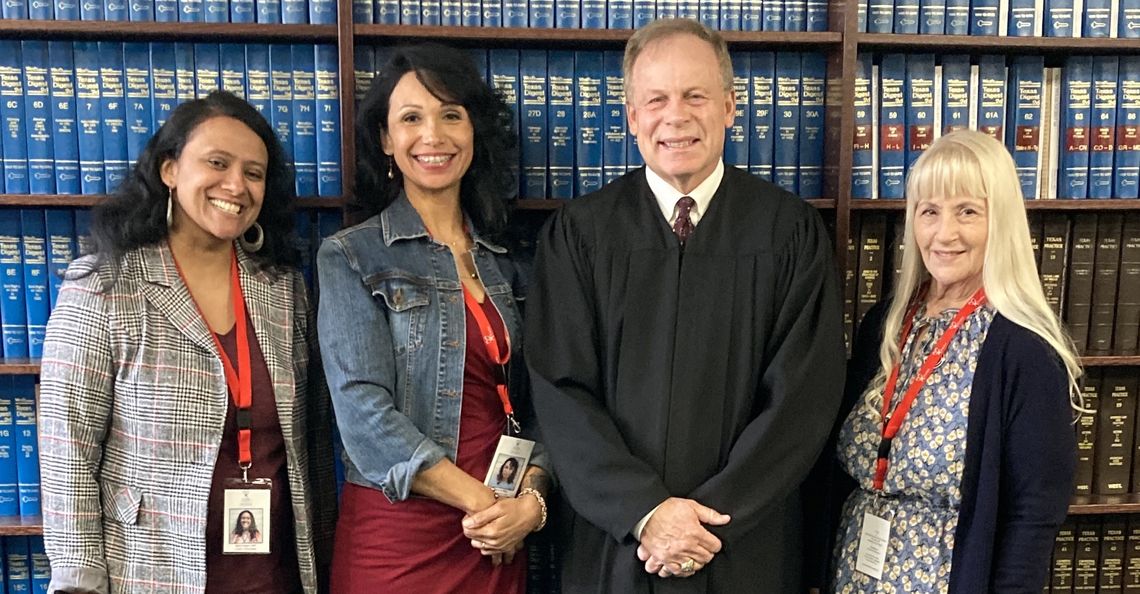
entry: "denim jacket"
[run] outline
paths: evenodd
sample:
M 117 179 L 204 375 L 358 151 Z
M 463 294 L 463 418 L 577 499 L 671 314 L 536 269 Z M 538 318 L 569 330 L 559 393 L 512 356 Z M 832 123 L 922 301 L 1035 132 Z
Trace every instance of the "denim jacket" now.
M 466 334 L 465 305 L 456 267 L 448 247 L 430 238 L 418 213 L 403 194 L 380 214 L 324 240 L 317 257 L 320 293 L 318 328 L 323 361 L 344 449 L 346 479 L 355 484 L 381 489 L 392 502 L 409 498 L 414 477 L 445 457 L 456 460 L 462 400 Z M 523 358 L 522 301 L 526 289 L 517 268 L 503 249 L 472 232 L 474 262 L 488 294 L 502 317 L 510 336 L 511 360 L 508 364 L 508 385 L 515 414 L 523 428 L 523 437 L 539 441 L 529 397 L 529 383 Z M 539 443 L 531 462 L 551 473 L 546 456 Z

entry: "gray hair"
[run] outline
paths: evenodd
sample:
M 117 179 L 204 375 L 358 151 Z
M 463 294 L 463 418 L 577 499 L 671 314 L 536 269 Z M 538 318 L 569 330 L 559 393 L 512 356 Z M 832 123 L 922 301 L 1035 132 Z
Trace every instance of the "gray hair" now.
M 680 35 L 691 35 L 709 44 L 717 58 L 717 63 L 723 82 L 723 89 L 727 92 L 733 89 L 733 70 L 726 42 L 719 33 L 692 19 L 664 19 L 657 20 L 638 30 L 631 36 L 626 45 L 623 62 L 624 85 L 627 99 L 632 92 L 631 78 L 634 64 L 645 48 L 653 42 Z

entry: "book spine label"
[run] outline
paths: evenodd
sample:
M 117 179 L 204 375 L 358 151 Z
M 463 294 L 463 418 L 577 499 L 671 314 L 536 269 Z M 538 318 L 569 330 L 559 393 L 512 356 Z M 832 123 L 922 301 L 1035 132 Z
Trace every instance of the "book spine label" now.
M 907 56 L 906 98 L 907 102 L 906 117 L 907 126 L 905 146 L 907 171 L 922 153 L 932 144 L 935 135 L 934 118 L 935 113 L 934 96 L 934 78 L 935 73 L 934 56 L 930 54 L 915 54 Z
M 1089 198 L 1100 199 L 1113 198 L 1113 161 L 1115 144 L 1118 73 L 1118 58 L 1114 57 L 1099 56 L 1093 58 L 1093 80 L 1091 118 L 1092 123 L 1090 143 L 1088 181 L 1089 185 Z
M 267 121 L 271 121 L 271 95 L 269 57 L 269 46 L 264 44 L 247 44 L 245 48 L 245 66 L 247 85 L 247 98 L 249 102 Z M 362 46 L 356 49 L 371 49 Z
M 802 85 L 799 148 L 799 169 L 798 192 L 804 198 L 822 197 L 823 159 L 825 119 L 826 58 L 823 54 L 813 53 L 804 53 L 802 57 Z
M 879 171 L 879 197 L 886 199 L 902 199 L 904 190 L 905 154 L 905 75 L 906 69 L 905 56 L 900 54 L 883 55 L 879 70 L 879 95 L 880 99 L 878 163 Z
M 52 134 L 50 83 L 48 45 L 48 41 L 26 40 L 21 42 L 25 88 L 25 119 L 27 138 L 29 189 L 32 194 L 55 194 L 54 152 Z
M 26 137 L 24 80 L 20 42 L 12 40 L 0 41 L 0 118 L 3 128 L 3 138 L 2 142 L 4 181 L 5 192 L 9 194 L 26 194 L 30 191 L 28 169 L 28 149 Z
M 1048 37 L 1079 37 L 1080 35 L 1074 32 L 1075 17 L 1073 0 L 1046 0 L 1046 25 L 1045 32 Z
M 45 225 L 42 210 L 30 209 L 21 209 L 20 214 L 22 231 L 21 242 L 27 325 L 29 357 L 40 358 L 43 354 L 43 346 L 50 306 L 46 249 Z
M 1009 133 L 1011 142 L 1007 143 L 1012 151 L 1023 199 L 1035 199 L 1038 194 L 1038 167 L 1041 154 L 1041 123 L 1044 80 L 1044 62 L 1041 56 L 1018 56 L 1013 59 L 1011 74 L 1011 86 L 1013 94 L 1010 101 L 1011 113 Z
M 317 154 L 315 99 L 315 53 L 313 45 L 305 44 L 292 45 L 293 89 L 293 152 L 297 195 L 301 197 L 317 195 Z
M 873 184 L 873 159 L 872 154 L 875 148 L 872 144 L 871 87 L 872 82 L 871 77 L 872 55 L 868 53 L 860 53 L 857 58 L 854 92 L 854 131 L 852 165 L 852 179 L 851 198 L 856 199 L 870 199 L 872 195 L 871 188 Z
M 575 90 L 574 53 L 569 51 L 556 50 L 548 52 L 548 102 L 549 160 L 550 198 L 568 199 L 573 197 L 574 187 L 575 131 Z
M 749 172 L 772 182 L 774 175 L 774 136 L 775 82 L 775 54 L 771 52 L 750 52 L 750 75 L 749 94 L 751 115 L 750 120 L 751 129 L 749 141 Z
M 784 52 L 776 54 L 775 130 L 774 147 L 774 183 L 789 192 L 798 193 L 798 150 L 800 131 L 801 99 L 802 85 L 800 57 L 799 53 Z
M 547 151 L 549 135 L 547 129 L 547 59 L 545 50 L 521 50 L 520 60 L 521 96 L 520 125 L 521 143 L 521 159 L 523 179 L 521 186 L 521 197 L 539 200 L 547 197 Z
M 20 516 L 26 518 L 41 516 L 40 477 L 37 431 L 37 412 L 35 382 L 34 376 L 21 375 L 12 377 L 15 415 L 14 420 L 15 427 L 19 508 Z
M 104 173 L 108 192 L 113 192 L 126 177 L 128 165 L 123 47 L 121 42 L 101 42 L 99 42 L 100 60 L 100 89 L 102 104 L 101 115 L 102 119 L 101 138 L 103 143 Z
M 18 210 L 0 210 L 0 292 L 0 318 L 2 318 L 3 354 L 4 358 L 29 357 L 25 292 L 23 275 L 22 236 L 20 214 Z
M 79 172 L 78 136 L 76 117 L 75 70 L 71 42 L 61 41 L 49 41 L 51 118 L 53 150 L 53 164 L 56 192 L 60 194 L 76 194 L 80 193 Z
M 81 193 L 86 194 L 106 194 L 106 184 L 104 174 L 103 145 L 101 135 L 102 123 L 101 119 L 102 105 L 99 80 L 99 51 L 97 42 L 75 41 L 74 47 L 75 82 L 77 98 L 76 105 L 76 116 L 79 123 L 78 134 L 78 147 Z
M 1037 28 L 1036 0 L 1010 0 L 1009 15 L 1009 30 L 1008 35 L 1021 37 L 1034 36 Z
M 317 195 L 335 197 L 340 196 L 342 191 L 341 174 L 341 150 L 340 101 L 337 65 L 337 49 L 335 45 L 316 45 L 316 75 L 317 149 Z
M 575 85 L 578 91 L 575 93 L 576 163 L 575 196 L 582 196 L 593 192 L 601 188 L 602 176 L 602 69 L 602 56 L 600 52 L 590 51 L 577 51 L 575 55 Z

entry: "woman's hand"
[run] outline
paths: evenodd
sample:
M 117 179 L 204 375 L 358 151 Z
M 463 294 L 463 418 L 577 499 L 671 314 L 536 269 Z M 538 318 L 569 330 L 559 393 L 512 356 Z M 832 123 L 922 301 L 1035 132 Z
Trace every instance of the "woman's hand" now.
M 526 495 L 516 498 L 502 498 L 485 510 L 465 516 L 462 522 L 465 536 L 472 540 L 472 546 L 480 550 L 482 554 L 492 556 L 493 563 L 500 559 L 508 563 L 513 559 L 514 555 L 522 546 L 524 538 L 538 527 L 542 518 L 540 505 L 535 497 Z

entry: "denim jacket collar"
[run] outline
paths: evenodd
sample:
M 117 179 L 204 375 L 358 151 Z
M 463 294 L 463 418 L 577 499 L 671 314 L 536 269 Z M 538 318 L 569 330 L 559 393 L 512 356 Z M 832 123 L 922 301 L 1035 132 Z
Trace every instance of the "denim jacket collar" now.
M 398 197 L 386 208 L 380 214 L 383 239 L 386 246 L 390 246 L 397 241 L 429 236 L 420 216 L 411 204 L 405 193 L 402 190 Z M 478 230 L 472 225 L 468 216 L 463 213 L 474 242 L 495 253 L 503 254 L 507 252 L 505 248 L 481 236 Z

